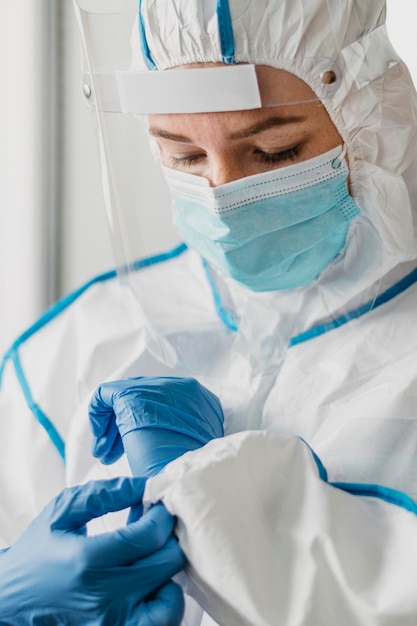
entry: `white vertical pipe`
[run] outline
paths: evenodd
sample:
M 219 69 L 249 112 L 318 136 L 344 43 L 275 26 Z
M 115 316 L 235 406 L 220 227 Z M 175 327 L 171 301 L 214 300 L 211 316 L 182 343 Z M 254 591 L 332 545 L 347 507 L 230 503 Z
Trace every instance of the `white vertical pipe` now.
M 51 268 L 55 267 L 55 260 L 51 254 L 51 218 L 52 198 L 56 196 L 54 164 L 56 160 L 53 137 L 56 118 L 54 101 L 51 97 L 56 56 L 53 52 L 55 25 L 54 0 L 14 0 L 2 3 L 0 17 L 5 31 L 2 38 L 6 61 L 3 65 L 5 80 L 2 91 L 6 98 L 0 118 L 1 139 L 0 144 L 2 174 L 4 178 L 0 191 L 0 349 L 35 320 L 50 302 Z

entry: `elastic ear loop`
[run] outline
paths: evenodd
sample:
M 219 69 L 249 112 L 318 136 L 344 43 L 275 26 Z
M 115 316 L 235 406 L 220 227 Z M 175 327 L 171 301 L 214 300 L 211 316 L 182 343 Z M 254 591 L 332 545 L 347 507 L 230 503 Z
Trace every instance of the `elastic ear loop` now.
M 342 151 L 340 155 L 334 159 L 333 158 L 332 165 L 333 169 L 339 169 L 347 153 L 347 146 L 345 142 L 342 147 Z

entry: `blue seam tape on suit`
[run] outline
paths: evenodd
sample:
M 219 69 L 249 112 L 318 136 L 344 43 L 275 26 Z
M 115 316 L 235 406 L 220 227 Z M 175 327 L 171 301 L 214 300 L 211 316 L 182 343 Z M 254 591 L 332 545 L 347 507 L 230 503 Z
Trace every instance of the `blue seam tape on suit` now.
M 353 320 L 357 319 L 374 310 L 398 296 L 417 283 L 417 269 L 415 269 L 401 280 L 381 294 L 373 301 L 369 302 L 362 306 L 325 324 L 318 325 L 292 338 L 289 342 L 288 347 L 292 347 L 308 341 L 325 334 L 342 326 Z M 210 268 L 207 262 L 203 259 L 203 265 L 212 293 L 217 313 L 219 318 L 229 330 L 236 332 L 238 329 L 238 325 L 232 317 L 223 307 L 220 294 L 210 273 Z
M 16 349 L 13 353 L 12 359 L 17 377 L 25 398 L 27 405 L 37 420 L 47 433 L 49 437 L 63 460 L 65 463 L 65 443 L 57 430 L 50 420 L 41 409 L 38 404 L 34 401 L 19 358 L 18 350 Z
M 300 437 L 299 438 L 309 449 L 317 466 L 320 479 L 324 482 L 335 488 L 346 492 L 354 496 L 369 497 L 376 498 L 409 511 L 417 515 L 417 504 L 406 494 L 395 489 L 375 484 L 367 484 L 343 482 L 334 482 L 328 481 L 327 471 L 322 462 L 318 456 L 305 440 Z
M 28 407 L 40 425 L 44 428 L 61 457 L 65 462 L 65 443 L 50 419 L 46 415 L 34 400 L 19 357 L 18 348 L 32 336 L 60 314 L 92 286 L 98 283 L 113 279 L 117 276 L 117 271 L 111 270 L 92 279 L 76 290 L 56 303 L 29 328 L 23 334 L 19 336 L 4 356 L 0 366 L 0 386 L 2 379 L 2 375 L 7 362 L 12 361 L 20 385 Z M 137 261 L 134 265 L 134 269 L 138 270 L 167 261 L 180 255 L 187 250 L 186 244 L 181 244 L 172 250 Z
M 319 325 L 291 339 L 289 346 L 290 347 L 303 343 L 338 328 L 355 319 L 357 319 L 395 298 L 417 282 L 417 269 L 415 269 L 401 280 L 376 298 L 374 302 L 370 302 L 326 324 Z
M 157 69 L 150 50 L 146 36 L 146 31 L 142 13 L 141 11 L 142 5 L 142 0 L 139 0 L 138 14 L 138 18 L 139 38 L 141 43 L 142 53 L 145 61 L 147 65 L 148 69 L 153 70 Z
M 219 29 L 219 34 L 223 63 L 228 64 L 235 64 L 235 52 L 233 31 L 229 5 L 228 0 L 218 0 L 217 5 L 217 13 Z
M 104 274 L 99 275 L 60 301 L 49 310 L 32 326 L 16 340 L 10 349 L 5 355 L 0 368 L 0 380 L 6 361 L 11 359 L 28 406 L 37 420 L 46 431 L 61 457 L 65 460 L 65 444 L 52 422 L 34 401 L 19 358 L 18 349 L 24 342 L 69 306 L 94 284 L 112 279 L 117 276 L 117 272 L 113 270 Z M 366 305 L 325 325 L 321 325 L 294 338 L 290 341 L 290 346 L 298 345 L 341 326 L 388 302 L 403 292 L 417 282 L 417 269 L 416 269 L 377 298 L 372 306 Z M 358 485 L 338 483 L 332 485 L 356 495 L 370 495 L 380 498 L 417 513 L 417 507 L 414 503 L 406 494 L 375 485 Z M 235 333 L 238 329 L 237 325 L 230 314 L 223 308 L 220 295 L 210 274 L 208 265 L 203 259 L 203 266 L 212 294 L 217 314 L 224 325 Z M 181 244 L 173 250 L 137 261 L 134 265 L 134 269 L 138 271 L 144 268 L 167 261 L 184 253 L 187 249 L 186 244 Z M 327 480 L 324 468 L 317 456 L 310 448 L 319 468 L 321 479 Z

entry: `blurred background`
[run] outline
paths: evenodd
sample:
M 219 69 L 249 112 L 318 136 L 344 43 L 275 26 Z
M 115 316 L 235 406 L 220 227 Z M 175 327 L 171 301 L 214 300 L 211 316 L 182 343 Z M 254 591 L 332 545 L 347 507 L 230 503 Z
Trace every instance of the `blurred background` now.
M 98 151 L 96 146 L 94 114 L 86 107 L 82 92 L 80 43 L 71 0 L 14 0 L 0 5 L 0 51 L 3 69 L 0 105 L 0 353 L 47 308 L 61 297 L 96 275 L 113 267 L 113 259 L 101 188 Z M 415 0 L 388 0 L 388 29 L 395 48 L 408 64 L 417 83 L 417 61 L 414 20 Z

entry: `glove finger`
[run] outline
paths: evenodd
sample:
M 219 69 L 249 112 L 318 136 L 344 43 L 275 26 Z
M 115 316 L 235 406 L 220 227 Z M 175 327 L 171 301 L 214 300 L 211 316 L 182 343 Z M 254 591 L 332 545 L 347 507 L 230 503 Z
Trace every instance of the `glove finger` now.
M 139 559 L 146 557 L 161 549 L 166 544 L 174 529 L 175 521 L 163 505 L 159 503 L 151 508 L 137 521 L 111 532 L 89 537 L 88 544 L 89 563 L 91 567 L 104 568 L 128 565 Z
M 54 502 L 50 520 L 50 526 L 52 530 L 68 530 L 81 528 L 94 518 L 103 516 L 107 513 L 126 509 L 139 503 L 143 495 L 145 484 L 145 479 L 136 477 L 132 478 L 125 477 L 107 480 L 90 481 L 83 485 L 70 488 L 63 490 Z
M 102 463 L 107 465 L 113 463 L 123 455 L 124 451 L 124 446 L 117 427 L 112 426 L 106 434 L 100 437 L 93 437 L 92 452 L 94 457 L 99 459 Z
M 123 395 L 124 392 L 130 392 L 132 388 L 132 380 L 136 381 L 140 379 L 127 379 L 103 384 L 97 388 L 90 402 L 88 412 L 90 425 L 94 438 L 92 452 L 94 457 L 99 458 L 103 464 L 110 464 L 117 460 L 122 456 L 124 449 L 121 437 L 123 430 L 118 422 L 120 419 L 120 410 L 115 409 L 115 403 L 118 397 Z M 126 399 L 121 405 L 126 409 Z M 131 413 L 129 409 L 128 413 L 130 425 Z
M 144 602 L 141 606 L 141 612 L 138 616 L 137 626 L 155 626 L 155 624 L 163 624 L 166 626 L 177 626 L 181 623 L 185 608 L 184 596 L 181 587 L 173 581 L 170 581 L 156 592 L 151 599 Z
M 146 599 L 158 589 L 166 583 L 186 566 L 185 557 L 176 540 L 173 536 L 161 549 L 146 557 L 137 560 L 129 565 L 107 568 L 101 565 L 97 567 L 95 563 L 92 565 L 90 560 L 86 562 L 83 575 L 83 585 L 90 590 L 111 589 L 112 597 L 123 597 L 129 605 L 137 604 Z
M 89 404 L 88 411 L 91 427 L 95 435 L 99 438 L 105 435 L 111 425 L 114 421 L 113 402 L 113 392 L 109 391 L 110 384 L 103 384 L 98 387 L 91 399 Z
M 92 453 L 95 458 L 99 458 L 104 464 L 109 464 L 117 460 L 123 453 L 123 446 L 117 425 L 113 407 L 112 394 L 106 385 L 101 385 L 97 389 L 90 402 L 88 412 L 90 427 L 94 437 L 92 448 Z

